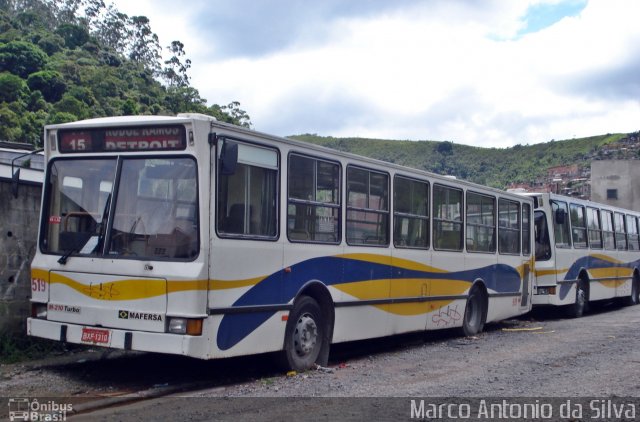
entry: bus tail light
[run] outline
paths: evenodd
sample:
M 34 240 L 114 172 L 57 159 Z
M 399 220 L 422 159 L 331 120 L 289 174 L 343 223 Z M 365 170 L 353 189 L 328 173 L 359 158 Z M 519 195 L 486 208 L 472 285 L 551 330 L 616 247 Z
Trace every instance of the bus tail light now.
M 32 318 L 45 319 L 47 318 L 47 304 L 43 303 L 32 303 L 31 312 L 31 314 Z
M 169 321 L 169 332 L 177 334 L 184 334 L 198 336 L 202 334 L 203 319 L 176 318 L 171 318 Z

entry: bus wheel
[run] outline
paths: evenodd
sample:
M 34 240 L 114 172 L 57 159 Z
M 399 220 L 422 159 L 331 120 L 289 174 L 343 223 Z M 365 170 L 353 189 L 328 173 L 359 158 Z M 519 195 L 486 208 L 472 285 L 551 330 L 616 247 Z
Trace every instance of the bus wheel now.
M 284 353 L 283 360 L 286 367 L 293 370 L 305 370 L 311 368 L 318 358 L 323 345 L 324 333 L 325 326 L 320 307 L 314 299 L 308 296 L 302 296 L 295 302 L 294 307 L 289 316 L 285 334 Z
M 630 306 L 633 305 L 637 305 L 640 301 L 640 279 L 636 276 L 634 276 L 632 282 L 632 289 L 631 294 L 630 296 L 626 298 L 626 304 Z
M 465 336 L 472 336 L 482 331 L 484 325 L 485 305 L 484 296 L 479 288 L 473 287 L 470 292 L 467 301 L 461 329 L 461 333 Z
M 587 308 L 588 304 L 588 295 L 586 287 L 584 281 L 579 281 L 576 287 L 576 298 L 574 304 L 568 305 L 567 312 L 569 316 L 575 318 L 579 318 L 583 316 Z

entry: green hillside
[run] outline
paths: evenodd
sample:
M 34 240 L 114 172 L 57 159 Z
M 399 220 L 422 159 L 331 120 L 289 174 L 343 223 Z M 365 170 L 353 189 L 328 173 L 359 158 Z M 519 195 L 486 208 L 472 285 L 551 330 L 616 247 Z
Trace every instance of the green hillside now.
M 588 165 L 601 146 L 626 138 L 626 134 L 612 134 L 530 145 L 517 145 L 511 148 L 502 149 L 473 147 L 449 142 L 423 141 L 399 141 L 375 139 L 322 137 L 309 134 L 291 136 L 291 138 L 313 143 L 340 150 L 446 175 L 452 175 L 459 178 L 494 187 L 503 188 L 509 183 L 531 181 L 546 173 L 547 168 L 560 165 L 577 163 L 583 165 Z
M 237 101 L 227 105 L 209 104 L 190 83 L 188 72 L 191 64 L 180 41 L 174 40 L 167 46 L 161 46 L 146 16 L 128 16 L 101 0 L 0 0 L 0 141 L 25 142 L 40 146 L 44 125 L 96 117 L 143 114 L 174 115 L 180 112 L 197 112 L 214 116 L 220 120 L 250 127 L 250 120 Z M 171 58 L 162 60 L 162 51 Z

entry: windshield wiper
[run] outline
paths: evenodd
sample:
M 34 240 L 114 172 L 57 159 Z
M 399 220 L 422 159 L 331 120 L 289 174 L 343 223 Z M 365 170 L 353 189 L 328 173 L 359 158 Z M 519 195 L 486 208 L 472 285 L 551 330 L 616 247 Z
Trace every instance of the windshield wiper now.
M 100 224 L 98 236 L 98 241 L 96 249 L 99 251 L 103 249 L 107 226 L 107 218 L 109 211 L 112 194 L 109 192 L 102 215 L 102 218 Z
M 62 265 L 66 265 L 68 258 L 74 253 L 79 251 L 81 247 L 76 246 L 68 250 L 59 258 L 57 262 Z

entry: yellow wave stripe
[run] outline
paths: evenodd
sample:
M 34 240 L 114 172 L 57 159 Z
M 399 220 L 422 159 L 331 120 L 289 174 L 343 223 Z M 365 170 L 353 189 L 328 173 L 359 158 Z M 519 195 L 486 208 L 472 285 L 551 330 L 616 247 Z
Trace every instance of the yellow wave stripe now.
M 50 275 L 50 284 L 63 284 L 75 290 L 84 295 L 95 299 L 104 300 L 134 300 L 143 299 L 165 295 L 167 292 L 167 281 L 159 279 L 131 280 L 124 280 L 86 285 L 58 273 L 52 272 Z
M 380 279 L 376 280 L 361 281 L 341 284 L 332 286 L 360 300 L 370 300 L 409 297 L 418 297 L 459 295 L 465 292 L 471 284 L 465 281 L 444 279 Z M 440 301 L 372 305 L 377 308 L 394 314 L 407 316 L 423 314 L 438 309 L 451 303 L 453 300 L 444 300 Z
M 621 261 L 607 255 L 601 254 L 591 254 L 590 256 L 594 258 L 600 259 L 602 260 L 616 264 L 620 264 L 624 262 L 622 261 Z
M 208 287 L 209 290 L 224 290 L 252 286 L 256 285 L 267 277 L 263 276 L 260 277 L 252 278 L 248 279 L 236 280 L 209 280 Z
M 38 279 L 45 280 L 45 282 L 49 282 L 49 271 L 44 269 L 36 268 L 32 268 L 31 271 L 31 278 L 34 279 Z
M 553 269 L 546 269 L 544 270 L 535 270 L 535 274 L 536 276 L 540 276 L 555 275 L 568 272 L 568 269 L 561 269 L 557 270 Z
M 361 253 L 354 253 L 352 254 L 347 254 L 337 255 L 336 257 L 363 261 L 375 263 L 392 266 L 401 267 L 405 269 L 425 272 L 446 273 L 449 271 L 422 264 L 418 262 L 401 258 L 381 255 Z

